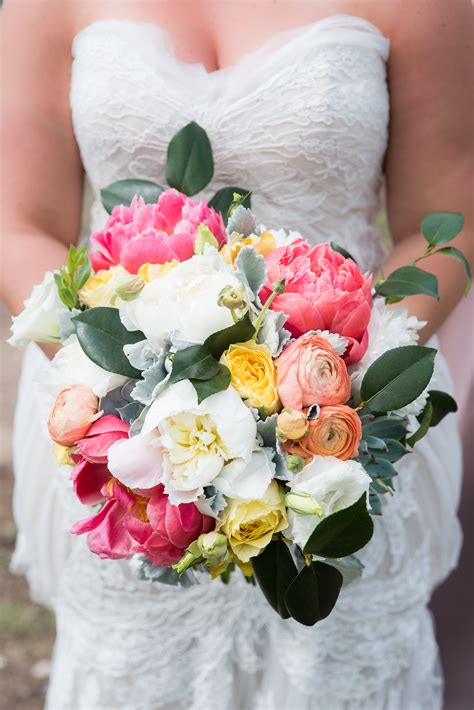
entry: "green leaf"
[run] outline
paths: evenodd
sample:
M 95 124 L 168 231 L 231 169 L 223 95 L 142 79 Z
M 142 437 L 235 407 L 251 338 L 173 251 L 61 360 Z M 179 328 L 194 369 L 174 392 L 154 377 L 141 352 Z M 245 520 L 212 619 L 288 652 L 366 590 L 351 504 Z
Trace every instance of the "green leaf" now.
M 386 439 L 385 442 L 386 447 L 382 450 L 377 450 L 376 454 L 377 458 L 383 459 L 393 463 L 397 461 L 408 453 L 403 445 L 399 441 L 390 439 Z
M 156 202 L 159 196 L 165 189 L 159 185 L 147 180 L 131 179 L 124 179 L 113 183 L 100 191 L 102 203 L 106 211 L 110 214 L 115 206 L 120 204 L 129 205 L 135 195 L 139 195 L 147 203 L 152 203 Z
M 406 426 L 399 417 L 381 416 L 374 419 L 363 425 L 363 438 L 365 439 L 369 436 L 374 436 L 383 439 L 389 438 L 399 440 L 405 436 L 406 432 Z
M 166 178 L 169 185 L 188 195 L 194 195 L 206 187 L 213 177 L 214 166 L 211 146 L 206 132 L 195 122 L 191 122 L 175 134 L 168 146 L 166 172 Z
M 422 415 L 419 428 L 407 439 L 407 444 L 412 447 L 420 440 L 425 436 L 428 431 L 430 427 L 433 412 L 433 408 L 432 403 L 428 401 L 422 413 Z
M 123 351 L 124 345 L 134 343 L 144 339 L 144 334 L 139 331 L 130 332 L 123 326 L 117 309 L 110 307 L 97 307 L 83 312 L 73 317 L 72 319 L 80 345 L 87 356 L 95 363 L 107 371 L 133 378 L 141 378 L 141 372 L 132 366 Z
M 366 545 L 373 535 L 373 524 L 367 509 L 367 498 L 365 493 L 352 506 L 332 514 L 325 518 L 318 524 L 305 545 L 304 552 L 318 555 L 324 557 L 344 557 L 352 554 Z
M 205 380 L 209 380 L 219 373 L 219 364 L 209 351 L 204 345 L 193 345 L 177 352 L 174 357 L 172 370 L 169 381 L 169 385 L 185 379 Z
M 468 261 L 462 252 L 458 249 L 454 247 L 444 247 L 434 252 L 434 254 L 441 254 L 452 258 L 458 261 L 463 266 L 466 276 L 467 281 L 464 294 L 466 297 L 469 292 L 472 284 L 472 278 L 470 265 Z
M 331 249 L 336 252 L 341 254 L 344 258 L 349 259 L 357 263 L 353 256 L 345 249 L 334 241 L 331 241 L 330 244 Z
M 306 626 L 312 626 L 329 615 L 334 607 L 340 592 L 343 580 L 342 574 L 333 566 L 318 561 L 304 567 L 290 585 L 287 591 L 285 600 L 288 611 L 295 620 Z
M 395 270 L 381 283 L 375 287 L 376 293 L 382 296 L 400 300 L 407 296 L 420 294 L 429 296 L 438 299 L 438 282 L 437 277 L 415 266 L 407 266 Z
M 191 379 L 191 381 L 198 395 L 198 402 L 200 403 L 208 397 L 216 393 L 227 389 L 231 380 L 231 375 L 229 369 L 225 366 L 219 363 L 218 364 L 218 372 L 210 379 L 205 380 Z
M 375 459 L 364 465 L 364 467 L 367 472 L 373 478 L 377 478 L 377 477 L 385 479 L 390 478 L 397 476 L 397 472 L 395 468 L 391 462 L 385 459 L 380 458 L 375 458 Z
M 382 504 L 378 494 L 372 490 L 372 485 L 369 496 L 369 502 L 371 507 L 370 514 L 373 515 L 382 515 Z
M 415 400 L 428 385 L 433 373 L 436 349 L 414 345 L 400 347 L 389 350 L 372 363 L 365 374 L 361 387 L 361 396 L 365 405 L 374 411 L 385 412 L 400 409 Z
M 428 401 L 432 406 L 432 416 L 430 426 L 431 427 L 437 426 L 447 414 L 456 412 L 458 408 L 456 402 L 452 396 L 445 392 L 436 390 L 430 390 L 428 393 Z M 417 420 L 423 419 L 424 414 L 424 411 Z
M 218 360 L 224 351 L 233 343 L 242 343 L 247 341 L 255 334 L 255 329 L 247 313 L 242 319 L 233 325 L 227 328 L 210 335 L 206 340 L 203 346 Z
M 423 218 L 420 226 L 422 234 L 431 246 L 439 246 L 448 242 L 455 238 L 463 228 L 464 224 L 464 215 L 459 212 L 433 212 L 428 214 Z
M 225 187 L 216 192 L 209 202 L 209 206 L 213 208 L 218 212 L 220 212 L 226 225 L 228 221 L 228 210 L 233 201 L 233 197 L 234 193 L 238 193 L 244 197 L 241 203 L 243 206 L 250 209 L 251 205 L 251 194 L 249 191 L 239 187 Z
M 269 543 L 260 554 L 252 559 L 252 565 L 255 578 L 269 604 L 284 620 L 290 616 L 285 603 L 285 594 L 290 584 L 297 577 L 297 569 L 287 545 L 279 538 Z

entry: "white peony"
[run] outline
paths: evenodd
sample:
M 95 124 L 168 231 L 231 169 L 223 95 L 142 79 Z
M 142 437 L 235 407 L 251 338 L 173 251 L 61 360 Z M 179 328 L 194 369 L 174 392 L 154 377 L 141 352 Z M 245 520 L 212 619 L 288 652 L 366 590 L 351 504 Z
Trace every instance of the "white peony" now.
M 222 471 L 226 463 L 236 458 L 249 460 L 256 443 L 256 424 L 252 414 L 232 387 L 208 397 L 199 405 L 196 392 L 189 380 L 184 380 L 170 386 L 158 396 L 151 406 L 146 416 L 142 431 L 139 435 L 116 443 L 109 449 L 109 467 L 113 475 L 129 487 L 150 488 L 162 482 L 172 504 L 195 501 L 203 492 L 203 488 L 213 483 Z M 140 446 L 148 449 L 148 454 L 135 455 Z M 143 460 L 156 461 L 156 465 L 142 465 Z
M 63 386 L 71 384 L 79 384 L 88 385 L 98 397 L 103 397 L 110 391 L 126 383 L 128 378 L 124 376 L 115 374 L 107 371 L 97 365 L 89 359 L 82 349 L 76 336 L 72 335 L 68 338 L 63 347 L 53 358 L 52 367 L 56 380 Z
M 376 298 L 373 303 L 371 318 L 368 328 L 368 348 L 362 359 L 357 363 L 349 368 L 351 377 L 352 393 L 356 400 L 360 401 L 360 389 L 363 377 L 368 368 L 376 359 L 389 350 L 399 347 L 418 344 L 419 336 L 418 331 L 426 325 L 426 321 L 420 321 L 414 316 L 409 316 L 407 310 L 404 306 L 386 306 L 382 298 Z M 413 402 L 394 413 L 402 415 L 410 414 L 418 415 L 426 404 L 428 388 Z
M 213 249 L 202 255 L 196 255 L 190 259 L 181 263 L 165 275 L 146 284 L 138 298 L 130 302 L 119 301 L 120 313 L 126 328 L 141 330 L 154 347 L 161 349 L 172 332 L 178 332 L 181 338 L 190 343 L 202 343 L 209 335 L 232 325 L 233 321 L 230 310 L 217 304 L 219 294 L 225 286 L 239 287 L 240 283 L 222 257 Z
M 236 459 L 225 465 L 220 475 L 214 480 L 213 485 L 224 495 L 233 499 L 257 500 L 263 497 L 275 473 L 275 465 L 272 460 L 271 453 L 268 449 L 259 449 L 253 452 L 249 460 L 241 458 Z
M 289 520 L 290 526 L 287 534 L 295 543 L 303 547 L 319 522 L 329 515 L 351 506 L 365 493 L 368 494 L 371 479 L 360 463 L 352 460 L 344 461 L 332 456 L 316 456 L 300 473 L 296 474 L 292 482 L 288 484 L 294 493 L 304 493 L 312 496 L 322 511 L 322 515 L 302 515 L 289 510 Z
M 8 344 L 21 348 L 25 347 L 30 341 L 60 343 L 60 328 L 58 318 L 58 311 L 64 307 L 58 295 L 53 272 L 47 272 L 41 284 L 35 285 L 29 298 L 24 301 L 24 310 L 17 316 L 12 318 L 11 331 L 12 335 L 8 340 Z

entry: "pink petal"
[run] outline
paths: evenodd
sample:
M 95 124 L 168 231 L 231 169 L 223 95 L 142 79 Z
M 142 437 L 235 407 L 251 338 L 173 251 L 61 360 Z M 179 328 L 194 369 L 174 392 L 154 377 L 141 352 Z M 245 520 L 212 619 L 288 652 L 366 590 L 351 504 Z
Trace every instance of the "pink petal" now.
M 101 502 L 103 498 L 101 491 L 102 487 L 110 480 L 110 473 L 106 465 L 100 464 L 92 464 L 85 460 L 76 465 L 71 474 L 71 477 L 76 495 L 82 504 L 91 505 Z

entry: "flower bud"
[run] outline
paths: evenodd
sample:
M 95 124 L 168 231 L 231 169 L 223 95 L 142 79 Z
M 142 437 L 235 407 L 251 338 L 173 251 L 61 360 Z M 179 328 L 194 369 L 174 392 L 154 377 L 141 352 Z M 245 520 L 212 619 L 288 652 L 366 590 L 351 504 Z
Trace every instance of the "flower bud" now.
M 290 492 L 285 495 L 285 502 L 286 506 L 295 512 L 304 515 L 316 515 L 320 516 L 324 513 L 322 509 L 315 498 L 309 494 L 304 493 Z
M 227 540 L 226 536 L 215 531 L 211 531 L 200 535 L 197 541 L 197 545 L 201 554 L 210 565 L 215 565 L 223 561 L 227 554 Z
M 133 301 L 140 293 L 145 285 L 144 279 L 139 276 L 132 276 L 121 280 L 117 285 L 115 289 L 115 292 L 118 297 L 125 301 Z
M 241 309 L 246 307 L 247 303 L 245 295 L 245 286 L 236 287 L 228 285 L 226 286 L 220 291 L 217 302 L 219 306 L 225 307 L 231 310 Z
M 205 224 L 201 224 L 198 228 L 194 244 L 194 254 L 204 254 L 205 245 L 208 244 L 216 249 L 220 248 L 218 242 L 214 235 L 211 231 Z
M 101 415 L 98 411 L 99 400 L 90 387 L 83 385 L 73 385 L 60 390 L 48 420 L 48 427 L 49 433 L 54 442 L 65 447 L 71 446 L 84 436 L 93 422 Z
M 300 456 L 296 454 L 293 454 L 289 456 L 288 455 L 286 463 L 288 470 L 293 473 L 299 473 L 303 469 L 305 464 L 305 460 Z
M 279 440 L 283 442 L 289 439 L 294 440 L 299 439 L 306 434 L 309 426 L 306 416 L 304 412 L 291 408 L 284 408 L 278 416 L 276 423 L 276 432 Z
M 271 284 L 271 287 L 274 292 L 278 294 L 283 294 L 285 291 L 286 283 L 285 279 L 279 279 Z
M 203 558 L 200 551 L 196 540 L 187 548 L 184 555 L 181 558 L 176 564 L 172 565 L 172 568 L 180 574 L 184 573 L 188 569 L 198 562 L 202 562 Z

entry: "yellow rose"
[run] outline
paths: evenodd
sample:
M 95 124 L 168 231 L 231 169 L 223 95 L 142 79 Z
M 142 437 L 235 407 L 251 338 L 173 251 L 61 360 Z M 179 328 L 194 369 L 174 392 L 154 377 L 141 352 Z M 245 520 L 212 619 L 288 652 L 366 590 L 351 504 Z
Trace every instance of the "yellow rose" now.
M 90 276 L 86 283 L 79 292 L 79 298 L 83 303 L 91 308 L 96 307 L 114 305 L 115 297 L 115 289 L 118 283 L 123 279 L 130 276 L 129 272 L 120 265 L 116 265 L 107 270 L 100 270 L 96 273 Z
M 258 254 L 265 256 L 272 251 L 276 247 L 276 243 L 272 235 L 269 231 L 265 231 L 259 236 L 253 234 L 236 241 L 224 245 L 220 251 L 221 254 L 227 263 L 233 265 L 241 249 L 245 246 L 252 246 Z
M 138 275 L 147 283 L 157 278 L 160 278 L 166 275 L 169 271 L 177 266 L 179 262 L 175 259 L 163 264 L 154 264 L 146 263 L 141 266 L 138 271 Z
M 228 499 L 228 504 L 222 514 L 220 529 L 227 537 L 235 557 L 243 563 L 248 563 L 251 558 L 255 556 L 269 544 L 274 534 L 288 528 L 286 510 L 278 483 L 274 479 L 267 489 L 262 499 L 249 501 L 238 499 Z
M 272 414 L 279 408 L 279 401 L 276 383 L 276 371 L 270 350 L 266 345 L 256 343 L 251 339 L 245 343 L 233 344 L 221 355 L 221 363 L 227 366 L 231 374 L 231 384 L 245 401 L 248 406 L 264 409 L 267 416 Z

